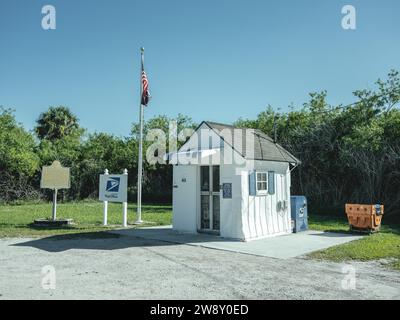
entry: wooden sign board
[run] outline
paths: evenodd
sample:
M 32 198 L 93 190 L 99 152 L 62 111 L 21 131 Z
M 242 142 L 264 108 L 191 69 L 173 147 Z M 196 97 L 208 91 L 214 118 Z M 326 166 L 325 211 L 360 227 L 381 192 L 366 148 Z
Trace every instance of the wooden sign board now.
M 70 168 L 62 167 L 60 161 L 54 161 L 51 166 L 43 166 L 42 171 L 41 182 L 40 184 L 41 188 L 54 189 L 70 189 Z

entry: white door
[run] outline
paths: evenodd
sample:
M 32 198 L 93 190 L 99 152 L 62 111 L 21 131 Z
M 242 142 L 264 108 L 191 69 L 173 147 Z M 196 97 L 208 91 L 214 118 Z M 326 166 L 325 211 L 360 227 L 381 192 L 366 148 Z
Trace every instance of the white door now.
M 212 166 L 200 166 L 200 214 L 199 231 L 204 232 L 219 232 L 220 228 L 220 168 L 217 164 Z
M 197 195 L 198 197 L 197 188 L 197 172 L 198 168 L 197 166 L 183 165 L 174 166 L 173 173 L 173 223 L 174 229 L 181 231 L 196 232 L 197 230 Z

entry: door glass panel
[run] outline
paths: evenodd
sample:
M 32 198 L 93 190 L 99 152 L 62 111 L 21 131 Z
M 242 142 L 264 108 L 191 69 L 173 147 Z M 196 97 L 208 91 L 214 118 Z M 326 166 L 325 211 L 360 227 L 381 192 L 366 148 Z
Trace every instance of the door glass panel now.
M 209 167 L 207 166 L 202 166 L 200 167 L 201 183 L 201 191 L 209 191 L 210 189 L 210 182 L 209 171 Z
M 220 183 L 219 168 L 221 167 L 217 166 L 213 166 L 212 168 L 213 172 L 212 174 L 213 180 L 213 192 L 219 192 L 220 188 Z
M 210 202 L 209 204 L 210 199 L 209 195 L 201 195 L 201 229 L 209 229 L 210 227 L 210 211 L 209 213 L 210 207 Z
M 218 195 L 213 195 L 213 230 L 219 230 L 220 228 L 220 196 Z

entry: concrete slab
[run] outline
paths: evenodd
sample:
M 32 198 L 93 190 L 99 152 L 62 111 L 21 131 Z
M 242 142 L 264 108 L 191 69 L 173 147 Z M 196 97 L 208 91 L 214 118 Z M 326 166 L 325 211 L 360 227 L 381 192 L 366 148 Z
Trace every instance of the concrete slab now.
M 133 229 L 114 230 L 110 232 L 128 236 L 174 243 L 183 244 L 240 253 L 282 259 L 288 259 L 304 255 L 313 252 L 349 242 L 360 239 L 364 236 L 332 232 L 314 231 L 310 230 L 305 232 L 262 239 L 245 242 L 222 238 L 214 235 L 204 234 L 199 234 L 179 233 L 173 230 L 171 226 L 166 226 L 162 227 L 157 227 Z

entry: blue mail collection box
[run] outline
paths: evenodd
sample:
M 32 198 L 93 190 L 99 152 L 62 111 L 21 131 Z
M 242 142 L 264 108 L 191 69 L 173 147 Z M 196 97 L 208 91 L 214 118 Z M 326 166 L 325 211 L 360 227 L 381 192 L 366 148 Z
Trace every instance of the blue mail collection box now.
M 308 222 L 307 205 L 307 201 L 305 196 L 291 196 L 291 216 L 293 224 L 293 232 L 296 232 L 295 233 L 308 230 Z

